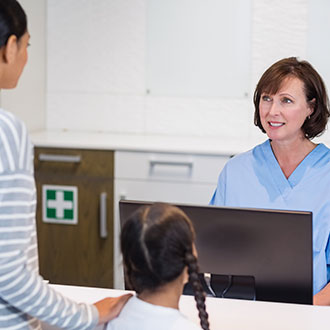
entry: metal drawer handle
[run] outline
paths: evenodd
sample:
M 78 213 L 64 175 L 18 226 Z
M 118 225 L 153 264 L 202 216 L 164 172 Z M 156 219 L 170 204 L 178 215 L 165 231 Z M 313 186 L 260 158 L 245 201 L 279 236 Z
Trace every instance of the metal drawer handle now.
M 176 166 L 185 166 L 189 168 L 190 169 L 192 169 L 193 165 L 193 162 L 191 161 L 168 161 L 154 160 L 150 160 L 150 167 L 153 167 L 157 165 L 161 165 Z
M 58 162 L 78 163 L 82 162 L 81 161 L 81 156 L 79 155 L 64 155 L 46 154 L 43 153 L 39 154 L 39 161 Z
M 100 238 L 102 238 L 104 239 L 108 237 L 107 226 L 107 193 L 103 192 L 100 195 L 100 217 L 99 221 L 100 229 Z

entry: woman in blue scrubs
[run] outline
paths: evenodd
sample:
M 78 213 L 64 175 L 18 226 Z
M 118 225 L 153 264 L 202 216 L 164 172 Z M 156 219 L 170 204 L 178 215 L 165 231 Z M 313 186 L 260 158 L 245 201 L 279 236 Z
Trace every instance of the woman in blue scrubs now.
M 308 62 L 293 57 L 280 60 L 265 71 L 257 85 L 254 95 L 254 101 L 255 109 L 254 122 L 268 137 L 266 141 L 251 150 L 236 156 L 229 161 L 220 174 L 217 187 L 210 203 L 211 205 L 313 211 L 313 224 L 314 304 L 330 304 L 330 273 L 330 245 L 329 241 L 330 227 L 330 150 L 323 144 L 316 144 L 312 142 L 313 138 L 320 135 L 324 132 L 330 114 L 329 109 L 329 102 L 325 86 L 320 76 Z

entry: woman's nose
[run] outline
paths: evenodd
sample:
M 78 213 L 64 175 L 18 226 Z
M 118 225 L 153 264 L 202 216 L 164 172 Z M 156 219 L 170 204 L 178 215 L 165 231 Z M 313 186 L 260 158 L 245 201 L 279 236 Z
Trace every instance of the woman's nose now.
M 270 115 L 278 115 L 280 112 L 280 106 L 277 102 L 273 101 L 270 107 L 269 112 Z

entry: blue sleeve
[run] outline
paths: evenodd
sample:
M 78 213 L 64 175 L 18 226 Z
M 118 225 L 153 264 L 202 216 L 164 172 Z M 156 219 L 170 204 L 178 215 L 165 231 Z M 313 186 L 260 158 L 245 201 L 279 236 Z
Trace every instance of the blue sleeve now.
M 219 176 L 217 186 L 211 199 L 209 203 L 209 205 L 220 206 L 224 206 L 225 204 L 226 181 L 227 175 L 227 166 L 225 166 L 223 170 L 221 172 Z

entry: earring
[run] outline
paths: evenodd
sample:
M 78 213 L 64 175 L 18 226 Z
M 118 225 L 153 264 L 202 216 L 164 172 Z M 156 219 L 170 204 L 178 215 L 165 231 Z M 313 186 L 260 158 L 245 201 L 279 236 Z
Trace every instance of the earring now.
M 306 118 L 309 120 L 310 120 L 311 116 L 310 115 Z

